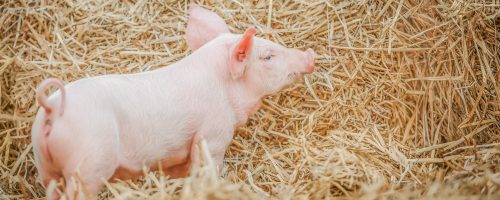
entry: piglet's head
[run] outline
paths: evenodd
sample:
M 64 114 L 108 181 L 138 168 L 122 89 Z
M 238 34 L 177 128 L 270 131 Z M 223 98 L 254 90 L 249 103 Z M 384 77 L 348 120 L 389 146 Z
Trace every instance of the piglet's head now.
M 314 64 L 315 54 L 311 48 L 304 51 L 288 48 L 265 39 L 255 36 L 256 32 L 255 28 L 249 28 L 242 34 L 230 34 L 228 25 L 217 14 L 198 6 L 191 4 L 190 9 L 190 15 L 186 32 L 186 37 L 189 48 L 194 51 L 213 40 L 225 43 L 227 48 L 228 55 L 227 62 L 230 75 L 233 80 L 247 83 L 264 94 L 269 94 L 274 93 L 295 82 L 300 79 L 304 74 L 308 74 L 313 72 L 315 68 Z

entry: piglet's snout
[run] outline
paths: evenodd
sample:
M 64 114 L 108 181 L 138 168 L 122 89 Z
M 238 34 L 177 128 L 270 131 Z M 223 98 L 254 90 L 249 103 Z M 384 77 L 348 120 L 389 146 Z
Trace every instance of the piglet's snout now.
M 291 54 L 292 58 L 291 60 L 296 63 L 296 71 L 302 74 L 309 74 L 313 72 L 314 72 L 315 68 L 314 62 L 316 53 L 310 48 L 305 51 L 301 51 L 293 49 L 293 54 Z
M 305 72 L 307 73 L 311 73 L 314 72 L 315 68 L 314 62 L 315 60 L 316 55 L 313 49 L 309 48 L 304 52 L 305 56 L 306 64 L 306 68 Z

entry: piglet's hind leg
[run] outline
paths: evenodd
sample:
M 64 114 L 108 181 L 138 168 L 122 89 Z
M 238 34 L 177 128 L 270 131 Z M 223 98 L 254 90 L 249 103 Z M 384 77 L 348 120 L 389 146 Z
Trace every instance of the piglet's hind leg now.
M 118 163 L 116 145 L 113 141 L 108 143 L 101 143 L 98 148 L 89 147 L 89 149 L 93 149 L 96 151 L 86 151 L 83 159 L 71 164 L 72 168 L 66 168 L 64 171 L 64 175 L 66 182 L 66 189 L 65 193 L 69 196 L 69 199 L 87 199 L 95 197 L 101 190 L 104 186 L 104 182 L 111 178 L 118 167 Z
M 95 167 L 95 165 L 92 166 L 92 162 L 89 162 L 89 164 L 83 164 L 79 173 L 75 171 L 71 173 L 65 174 L 65 178 L 66 184 L 65 193 L 70 200 L 77 199 L 87 199 L 95 197 L 101 190 L 104 186 L 104 181 L 109 179 L 113 174 L 116 168 L 116 162 L 108 162 L 109 166 L 100 165 L 96 165 L 102 167 Z

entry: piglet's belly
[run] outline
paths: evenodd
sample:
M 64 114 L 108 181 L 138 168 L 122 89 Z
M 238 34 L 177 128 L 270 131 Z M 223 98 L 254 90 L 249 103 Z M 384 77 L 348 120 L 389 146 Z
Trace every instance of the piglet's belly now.
M 163 174 L 172 178 L 179 178 L 187 176 L 191 164 L 190 153 L 192 143 L 190 140 L 184 147 L 178 150 L 172 152 L 166 157 L 157 161 L 152 162 L 147 166 L 149 170 L 162 172 Z M 136 179 L 143 175 L 144 175 L 142 170 L 132 170 L 135 169 L 139 169 L 136 167 L 128 167 L 124 164 L 120 164 L 109 181 L 114 181 L 117 179 L 123 180 Z
M 150 170 L 157 171 L 161 171 L 165 175 L 171 178 L 180 178 L 185 176 L 189 173 L 190 161 L 189 156 L 182 157 L 174 157 L 158 161 L 157 164 L 155 164 L 148 166 Z M 133 180 L 138 178 L 143 175 L 143 172 L 139 170 L 131 170 L 125 166 L 119 166 L 115 171 L 113 175 L 109 180 L 113 182 L 117 180 L 117 179 L 122 180 L 128 180 L 132 179 Z

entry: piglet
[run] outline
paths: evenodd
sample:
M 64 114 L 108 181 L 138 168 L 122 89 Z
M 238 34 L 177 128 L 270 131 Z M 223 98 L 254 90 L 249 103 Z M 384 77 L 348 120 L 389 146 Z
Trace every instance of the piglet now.
M 183 177 L 187 175 L 191 166 L 200 162 L 200 158 L 194 152 L 194 145 L 202 138 L 207 145 L 211 156 L 220 170 L 222 166 L 225 152 L 232 139 L 235 129 L 246 122 L 249 116 L 259 108 L 263 97 L 277 92 L 301 79 L 302 75 L 314 72 L 314 52 L 311 48 L 304 51 L 287 48 L 262 38 L 256 37 L 256 30 L 250 27 L 242 34 L 229 33 L 228 25 L 216 14 L 192 3 L 189 10 L 190 15 L 186 31 L 187 44 L 192 54 L 169 66 L 146 72 L 122 75 L 107 75 L 82 79 L 64 85 L 60 80 L 51 78 L 43 81 L 37 91 L 36 98 L 41 106 L 36 116 L 32 129 L 32 134 L 35 162 L 43 185 L 47 187 L 51 180 L 65 179 L 64 196 L 70 199 L 84 199 L 95 196 L 104 186 L 102 180 L 129 179 L 140 177 L 143 165 L 151 170 L 161 170 L 167 175 L 173 178 Z M 58 90 L 48 98 L 44 91 L 51 86 L 57 86 Z M 83 190 L 76 190 L 77 179 L 83 183 Z

